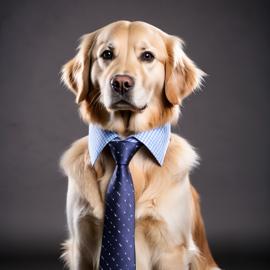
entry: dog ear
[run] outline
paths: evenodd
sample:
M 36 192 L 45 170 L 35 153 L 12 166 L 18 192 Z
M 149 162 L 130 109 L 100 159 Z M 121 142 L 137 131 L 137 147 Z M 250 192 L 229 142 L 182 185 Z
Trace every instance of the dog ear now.
M 165 66 L 165 94 L 169 102 L 174 105 L 179 105 L 185 97 L 192 93 L 192 91 L 200 86 L 204 75 L 206 75 L 202 70 L 198 69 L 191 59 L 184 53 L 183 48 L 183 41 L 179 38 L 174 36 L 170 36 L 166 44 L 168 57 Z
M 90 79 L 91 52 L 96 38 L 96 31 L 82 36 L 80 40 L 81 41 L 79 46 L 77 55 L 63 66 L 61 71 L 62 75 L 61 79 L 64 83 L 76 96 L 76 103 L 78 104 L 85 99 L 89 91 L 91 86 Z

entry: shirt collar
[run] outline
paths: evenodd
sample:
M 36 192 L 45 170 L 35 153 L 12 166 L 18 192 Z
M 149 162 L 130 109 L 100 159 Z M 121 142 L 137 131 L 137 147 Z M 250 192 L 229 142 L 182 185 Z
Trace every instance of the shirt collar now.
M 165 124 L 165 125 L 146 131 L 141 132 L 131 135 L 126 139 L 131 140 L 135 138 L 141 142 L 152 154 L 160 166 L 163 164 L 164 158 L 168 147 L 170 136 L 171 127 L 169 123 Z M 119 138 L 117 133 L 100 128 L 98 125 L 90 124 L 89 126 L 88 147 L 90 156 L 90 160 L 93 165 L 100 154 L 107 144 L 114 139 Z

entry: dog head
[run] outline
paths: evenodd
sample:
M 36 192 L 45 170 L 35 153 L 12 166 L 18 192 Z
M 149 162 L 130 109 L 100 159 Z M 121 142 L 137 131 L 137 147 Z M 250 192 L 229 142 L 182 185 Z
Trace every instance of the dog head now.
M 181 101 L 200 85 L 204 73 L 187 57 L 182 48 L 183 43 L 180 38 L 168 34 L 153 26 L 143 22 L 119 21 L 108 25 L 92 33 L 83 36 L 76 56 L 62 67 L 62 81 L 76 94 L 76 101 L 79 105 L 81 115 L 84 121 L 88 123 L 92 122 L 100 125 L 104 128 L 125 135 L 136 132 L 143 131 L 159 126 L 167 122 L 177 122 Z

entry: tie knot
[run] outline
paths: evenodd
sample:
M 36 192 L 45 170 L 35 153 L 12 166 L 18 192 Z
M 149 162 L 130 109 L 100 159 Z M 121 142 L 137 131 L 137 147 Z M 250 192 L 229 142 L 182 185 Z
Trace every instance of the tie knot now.
M 121 140 L 117 141 L 113 141 L 109 142 L 109 146 L 113 157 L 117 165 L 128 165 L 130 161 L 134 155 L 139 149 L 141 147 L 141 143 L 138 141 L 130 142 L 132 141 L 125 140 Z

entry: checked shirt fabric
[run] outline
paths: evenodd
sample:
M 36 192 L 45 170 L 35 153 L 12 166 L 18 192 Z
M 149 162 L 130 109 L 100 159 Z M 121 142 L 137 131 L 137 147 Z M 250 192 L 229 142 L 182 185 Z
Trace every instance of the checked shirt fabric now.
M 105 212 L 102 243 L 100 259 L 100 270 L 136 270 L 135 240 L 135 208 L 134 189 L 132 179 L 128 167 L 130 161 L 134 155 L 139 149 L 142 143 L 138 141 L 118 140 L 120 141 L 112 141 L 108 144 L 116 164 L 115 169 L 107 189 L 105 199 Z
M 171 127 L 169 123 L 153 129 L 136 133 L 129 136 L 126 140 L 133 140 L 134 138 L 141 142 L 149 151 L 160 166 L 163 164 L 164 159 L 168 146 L 170 138 L 171 132 Z M 119 137 L 119 135 L 115 132 L 103 129 L 99 126 L 95 124 L 90 124 L 89 127 L 88 144 L 90 159 L 91 164 L 93 165 L 104 148 L 109 142 Z

